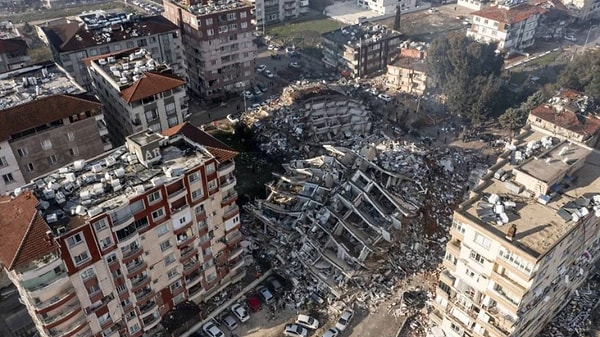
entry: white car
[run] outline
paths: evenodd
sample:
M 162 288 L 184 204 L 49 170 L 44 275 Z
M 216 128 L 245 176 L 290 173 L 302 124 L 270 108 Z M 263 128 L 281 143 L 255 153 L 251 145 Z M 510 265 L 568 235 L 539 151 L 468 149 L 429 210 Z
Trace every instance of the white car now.
M 301 68 L 301 65 L 297 62 L 291 62 L 290 65 L 290 67 L 298 69 L 299 68 Z
M 274 75 L 270 70 L 266 70 L 262 73 L 268 78 L 273 78 L 274 76 Z
M 279 50 L 279 47 L 278 47 L 273 44 L 269 44 L 267 48 L 267 49 L 271 51 L 275 51 Z
M 285 336 L 294 337 L 306 337 L 308 334 L 308 330 L 305 328 L 299 325 L 295 324 L 287 324 L 285 327 L 284 332 Z
M 249 320 L 250 316 L 248 312 L 245 307 L 239 304 L 234 304 L 230 309 L 231 312 L 236 316 L 239 321 L 243 323 Z
M 377 96 L 379 94 L 377 90 L 374 88 L 370 88 L 366 90 L 366 92 L 371 94 L 375 96 Z
M 243 94 L 244 97 L 245 95 L 245 98 L 250 99 L 254 97 L 254 94 L 250 91 L 245 91 Z
M 233 316 L 227 313 L 221 317 L 221 323 L 227 327 L 230 331 L 237 329 L 238 325 L 236 321 Z
M 330 328 L 324 333 L 322 337 L 334 337 L 338 336 L 339 332 L 336 328 Z
M 565 38 L 564 39 L 568 41 L 575 42 L 578 40 L 573 36 L 571 35 L 567 35 L 563 37 Z
M 267 288 L 263 286 L 260 286 L 256 288 L 256 291 L 262 299 L 264 303 L 268 305 L 273 303 L 275 300 L 274 296 L 272 294 Z
M 307 315 L 301 314 L 300 315 L 299 314 L 295 323 L 299 325 L 303 326 L 309 329 L 317 329 L 319 326 L 319 321 Z
M 239 118 L 236 117 L 232 114 L 228 114 L 226 117 L 228 121 L 232 124 L 235 124 L 239 122 Z
M 389 96 L 384 94 L 380 94 L 379 93 L 378 98 L 386 102 L 391 102 L 392 98 Z
M 213 337 L 225 337 L 225 335 L 215 324 L 211 322 L 206 322 L 202 327 L 202 329 L 208 336 Z
M 261 72 L 265 71 L 266 69 L 266 65 L 263 64 L 259 65 L 256 69 L 256 71 L 260 73 Z
M 345 309 L 342 313 L 335 326 L 336 329 L 341 332 L 345 330 L 348 326 L 354 314 L 354 311 L 350 309 Z

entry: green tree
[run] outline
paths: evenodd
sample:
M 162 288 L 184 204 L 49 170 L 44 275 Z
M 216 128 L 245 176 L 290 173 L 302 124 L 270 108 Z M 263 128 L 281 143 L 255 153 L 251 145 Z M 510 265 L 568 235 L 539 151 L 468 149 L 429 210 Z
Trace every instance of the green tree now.
M 502 82 L 500 78 L 504 60 L 502 54 L 496 52 L 496 45 L 479 43 L 461 34 L 454 34 L 450 36 L 433 40 L 428 51 L 427 62 L 431 84 L 447 96 L 446 102 L 450 111 L 454 114 L 466 117 L 474 123 L 481 122 L 494 111 L 496 98 L 502 87 Z
M 595 97 L 600 97 L 600 50 L 590 50 L 585 53 L 576 57 L 570 62 L 566 66 L 561 72 L 558 79 L 558 86 L 565 88 L 569 88 L 583 92 L 587 95 Z
M 523 126 L 527 116 L 521 109 L 515 108 L 508 108 L 505 113 L 500 116 L 498 120 L 501 126 L 512 133 L 516 131 Z

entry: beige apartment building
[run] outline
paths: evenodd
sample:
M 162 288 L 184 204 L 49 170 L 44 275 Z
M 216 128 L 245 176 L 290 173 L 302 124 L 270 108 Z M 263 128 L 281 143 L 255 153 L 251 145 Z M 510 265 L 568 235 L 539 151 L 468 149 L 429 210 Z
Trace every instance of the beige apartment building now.
M 407 48 L 401 48 L 399 57 L 388 64 L 387 71 L 386 86 L 391 89 L 419 96 L 423 95 L 426 89 L 427 81 L 427 74 L 425 60 L 426 56 L 426 52 L 422 50 L 411 49 Z
M 92 87 L 84 59 L 91 57 L 118 52 L 135 48 L 145 48 L 157 62 L 167 64 L 177 74 L 184 78 L 184 64 L 179 28 L 161 16 L 154 16 L 144 17 L 130 13 L 109 13 L 98 11 L 44 25 L 36 26 L 39 35 L 50 47 L 54 60 L 69 72 L 77 82 L 90 92 Z
M 254 6 L 253 10 L 254 17 L 252 20 L 252 24 L 259 30 L 264 30 L 264 27 L 267 26 L 295 19 L 301 15 L 307 13 L 309 9 L 309 0 L 252 0 L 248 2 Z
M 114 144 L 123 144 L 127 136 L 140 131 L 149 129 L 155 132 L 160 132 L 183 122 L 188 110 L 187 98 L 184 81 L 172 74 L 172 69 L 154 59 L 145 48 L 137 48 L 125 51 L 89 58 L 83 61 L 87 66 L 94 90 L 105 107 L 105 115 L 110 137 Z
M 547 131 L 543 133 L 526 129 L 517 138 L 514 150 L 505 152 L 471 192 L 469 199 L 460 205 L 455 213 L 434 303 L 434 309 L 430 317 L 431 323 L 440 327 L 447 336 L 534 337 L 567 303 L 569 298 L 588 276 L 599 256 L 600 240 L 600 173 L 597 168 L 600 163 L 600 152 L 586 146 L 552 136 Z
M 112 148 L 104 120 L 102 104 L 92 96 L 86 95 L 84 90 L 61 68 L 52 61 L 28 66 L 0 74 L 0 85 L 4 94 L 0 99 L 0 186 L 0 193 L 4 194 L 29 182 L 33 179 L 74 161 L 94 157 Z
M 232 1 L 224 1 L 206 2 L 182 0 L 164 2 L 165 10 L 162 15 L 181 28 L 186 61 L 186 81 L 191 92 L 198 96 L 206 98 L 222 98 L 229 94 L 239 95 L 242 89 L 248 86 L 254 77 L 256 46 L 253 41 L 254 26 L 252 22 L 253 17 L 252 12 L 253 6 L 236 0 Z
M 187 300 L 199 302 L 216 293 L 225 286 L 242 278 L 245 274 L 242 252 L 239 214 L 235 189 L 234 158 L 237 153 L 191 124 L 185 123 L 160 133 L 144 131 L 128 137 L 126 145 L 88 161 L 77 161 L 23 187 L 11 196 L 0 199 L 0 239 L 4 242 L 0 247 L 0 262 L 17 288 L 21 297 L 42 337 L 118 336 L 123 337 L 155 336 L 162 317 L 176 305 Z

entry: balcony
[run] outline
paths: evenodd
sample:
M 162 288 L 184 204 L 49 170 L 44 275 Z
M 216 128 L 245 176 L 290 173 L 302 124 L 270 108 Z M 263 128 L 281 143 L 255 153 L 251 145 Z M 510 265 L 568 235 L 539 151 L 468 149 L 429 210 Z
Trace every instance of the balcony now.
M 140 314 L 143 315 L 149 313 L 153 309 L 157 307 L 157 303 L 153 300 L 152 300 L 148 302 L 140 307 L 139 306 Z
M 238 270 L 242 268 L 244 266 L 245 262 L 243 258 L 241 258 L 231 267 L 230 268 L 230 273 L 233 274 Z
M 190 289 L 192 287 L 198 283 L 202 278 L 202 276 L 200 272 L 196 272 L 198 273 L 194 273 L 186 277 L 185 277 L 184 281 L 185 279 L 186 288 Z
M 447 244 L 446 249 L 447 253 L 454 255 L 456 257 L 460 257 L 461 243 L 459 240 L 452 240 Z
M 134 245 L 128 249 L 123 251 L 123 255 L 122 262 L 126 264 L 129 262 L 142 255 L 143 251 L 142 247 L 139 245 Z
M 43 323 L 45 328 L 50 329 L 55 327 L 63 323 L 72 318 L 78 314 L 82 313 L 81 308 L 79 301 L 75 301 L 68 305 L 59 312 L 50 314 L 45 318 L 41 319 Z
M 517 296 L 521 297 L 525 295 L 526 289 L 520 284 L 505 275 L 500 274 L 492 270 L 491 279 L 497 283 L 501 284 L 503 288 L 505 288 L 509 291 Z
M 226 221 L 232 218 L 236 215 L 239 214 L 239 208 L 237 205 L 233 205 L 235 206 L 228 208 L 230 209 L 226 209 L 223 215 L 223 221 Z
M 203 211 L 199 213 L 196 213 L 196 218 L 197 222 L 201 222 L 205 220 L 206 220 L 206 213 L 207 212 Z
M 174 224 L 174 234 L 177 235 L 183 234 L 187 230 L 192 226 L 193 222 L 191 219 L 188 219 L 188 221 L 179 227 L 176 227 Z
M 129 266 L 127 266 L 127 276 L 130 278 L 134 277 L 137 274 L 135 273 L 142 272 L 147 266 L 147 265 L 145 261 L 141 260 L 134 264 Z
M 36 296 L 46 292 L 50 291 L 58 286 L 64 285 L 69 279 L 66 270 L 62 269 L 57 273 L 51 272 L 46 274 L 54 273 L 54 275 L 44 277 L 44 274 L 31 282 L 22 282 L 23 287 L 27 290 L 32 297 L 36 297 Z M 31 284 L 31 283 L 35 282 L 35 285 L 27 285 L 27 283 Z
M 139 290 L 150 283 L 150 277 L 147 275 L 143 275 L 142 277 L 138 277 L 136 280 L 132 280 L 131 287 L 131 291 L 134 292 L 135 292 Z
M 194 241 L 195 237 L 192 233 L 189 233 L 185 234 L 181 234 L 177 236 L 177 240 L 176 241 L 177 247 L 180 248 L 184 246 L 189 245 Z
M 112 325 L 113 323 L 113 321 L 111 317 L 109 317 L 101 321 L 99 321 L 99 323 L 102 330 L 106 329 Z
M 61 306 L 69 300 L 75 297 L 76 293 L 74 288 L 70 287 L 59 294 L 55 296 L 48 300 L 34 304 L 37 312 L 46 312 L 54 308 Z
M 139 296 L 138 294 L 135 294 L 136 300 L 136 302 L 140 303 L 147 299 L 148 299 L 153 296 L 154 296 L 154 292 L 152 289 L 148 288 L 147 288 L 142 291 L 139 292 Z
M 227 239 L 226 243 L 228 247 L 234 247 L 242 240 L 243 236 L 238 230 L 235 234 L 228 236 L 227 235 L 226 241 Z
M 181 251 L 180 262 L 183 263 L 189 259 L 197 254 L 198 251 L 197 248 L 189 246 L 185 246 Z
M 142 321 L 144 326 L 144 331 L 147 332 L 151 329 L 155 327 L 160 321 L 160 317 L 157 313 L 156 315 L 152 315 L 147 317 L 147 318 Z
M 235 259 L 243 253 L 244 249 L 243 247 L 239 247 L 230 252 L 229 257 L 228 256 L 229 261 L 235 260 Z
M 226 162 L 223 164 L 219 165 L 218 169 L 218 173 L 219 177 L 222 177 L 227 175 L 228 174 L 232 173 L 235 167 L 235 163 L 231 160 L 227 162 Z
M 231 192 L 226 195 L 222 197 L 221 206 L 223 207 L 237 200 L 238 199 L 238 195 L 236 191 L 235 190 L 231 190 L 233 191 Z
M 231 177 L 229 178 L 220 180 L 220 189 L 223 191 L 225 191 L 235 186 L 236 182 L 236 178 L 235 177 Z
M 196 260 L 191 260 L 189 261 L 183 265 L 183 273 L 184 275 L 188 275 L 192 273 L 192 272 L 196 270 L 200 267 L 200 263 Z
M 69 337 L 73 336 L 79 331 L 85 327 L 87 326 L 87 321 L 84 316 L 83 318 L 79 319 L 68 326 L 64 329 L 60 330 L 56 329 L 50 329 L 48 333 L 52 336 L 61 337 Z
M 18 271 L 20 280 L 22 281 L 26 281 L 37 278 L 42 275 L 55 269 L 63 266 L 63 261 L 58 256 L 50 254 L 44 257 L 28 263 Z

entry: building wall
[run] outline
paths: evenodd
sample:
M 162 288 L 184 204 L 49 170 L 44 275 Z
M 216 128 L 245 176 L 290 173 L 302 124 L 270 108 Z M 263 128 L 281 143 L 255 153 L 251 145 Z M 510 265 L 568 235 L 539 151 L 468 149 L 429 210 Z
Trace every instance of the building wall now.
M 25 185 L 26 180 L 25 180 L 19 166 L 18 161 L 8 141 L 0 142 L 0 177 L 3 177 L 0 181 L 0 194 L 4 194 L 9 191 L 13 190 L 18 187 Z
M 396 90 L 417 95 L 423 95 L 426 88 L 426 81 L 427 77 L 425 72 L 401 66 L 392 65 L 388 65 L 387 82 L 387 86 Z
M 535 41 L 535 31 L 538 25 L 539 15 L 537 14 L 531 16 L 525 20 L 520 22 L 514 23 L 510 25 L 475 15 L 473 17 L 473 23 L 471 27 L 467 32 L 467 35 L 472 37 L 479 41 L 486 42 L 497 42 L 500 50 L 522 49 L 527 48 L 533 45 Z
M 532 114 L 530 114 L 528 118 L 528 123 L 535 127 L 552 132 L 553 135 L 560 138 L 573 140 L 577 142 L 584 142 L 584 137 L 580 134 L 572 132 L 572 131 L 559 126 L 540 118 Z M 588 144 L 593 145 L 597 142 L 598 135 L 589 140 L 588 139 Z
M 363 8 L 370 9 L 381 15 L 389 16 L 394 15 L 396 11 L 398 4 L 403 12 L 410 11 L 416 8 L 416 0 L 378 0 L 374 1 L 362 0 L 357 0 L 357 5 Z
M 88 117 L 72 123 L 68 119 L 64 119 L 64 125 L 57 127 L 21 138 L 16 139 L 10 142 L 10 147 L 15 155 L 20 169 L 26 182 L 29 181 L 41 175 L 56 169 L 80 159 L 87 159 L 98 155 L 104 152 L 104 144 L 101 139 L 95 117 Z M 18 155 L 20 149 L 25 149 L 28 155 L 24 156 Z M 102 113 L 98 108 L 93 114 Z
M 31 59 L 26 51 L 23 53 L 19 53 L 15 54 L 9 53 L 0 53 L 0 72 L 4 72 L 20 68 L 30 63 Z
M 463 7 L 474 10 L 479 10 L 483 8 L 484 6 L 488 1 L 468 0 L 457 0 L 457 5 Z

